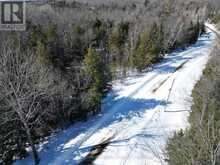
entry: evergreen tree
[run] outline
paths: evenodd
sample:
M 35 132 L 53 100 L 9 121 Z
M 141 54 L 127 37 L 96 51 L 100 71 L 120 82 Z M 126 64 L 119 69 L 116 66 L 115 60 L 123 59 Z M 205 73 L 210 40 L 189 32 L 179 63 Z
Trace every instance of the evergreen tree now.
M 150 36 L 150 43 L 148 44 L 149 46 L 149 51 L 148 51 L 151 55 L 152 57 L 153 55 L 153 61 L 151 62 L 158 62 L 156 61 L 160 60 L 162 54 L 164 54 L 164 38 L 163 23 L 160 23 L 159 27 L 156 23 L 154 23 L 151 29 Z
M 151 31 L 146 31 L 140 34 L 140 38 L 136 48 L 134 57 L 133 62 L 135 67 L 140 71 L 141 71 L 152 64 L 159 61 L 161 57 L 161 56 L 164 52 L 164 44 L 163 46 L 164 39 L 163 25 L 158 26 L 155 22 L 150 30 Z
M 149 50 L 149 46 L 149 44 L 148 46 L 150 40 L 149 37 L 149 32 L 144 32 L 142 33 L 141 33 L 137 48 L 136 49 L 135 51 L 133 63 L 137 70 L 141 71 L 151 64 L 153 60 L 152 54 L 151 56 L 148 51 Z M 150 49 L 154 49 L 152 48 L 150 48 Z
M 126 66 L 127 68 L 130 64 L 128 51 L 126 51 L 127 46 L 126 43 L 128 43 L 129 24 L 130 23 L 124 22 L 120 22 L 118 25 L 113 28 L 108 38 L 108 46 L 109 52 L 111 56 L 111 60 L 110 60 L 112 65 L 111 66 L 112 72 L 114 73 L 116 68 L 117 70 L 119 67 L 121 72 L 122 71 L 123 76 L 126 75 Z
M 87 94 L 88 96 L 87 102 L 87 106 L 92 108 L 92 110 L 99 110 L 103 93 L 103 91 L 109 78 L 108 79 L 108 75 L 106 75 L 106 70 L 105 65 L 103 62 L 101 54 L 97 53 L 92 47 L 89 48 L 84 60 L 85 69 L 85 73 L 88 80 L 89 81 Z
M 119 59 L 123 58 L 123 51 L 126 41 L 128 37 L 129 27 L 129 23 L 126 22 L 126 23 L 121 22 L 119 25 L 114 28 L 113 29 L 110 35 L 109 34 L 108 45 L 109 49 L 111 54 L 113 54 L 119 58 L 117 59 L 118 58 L 114 59 L 121 60 Z

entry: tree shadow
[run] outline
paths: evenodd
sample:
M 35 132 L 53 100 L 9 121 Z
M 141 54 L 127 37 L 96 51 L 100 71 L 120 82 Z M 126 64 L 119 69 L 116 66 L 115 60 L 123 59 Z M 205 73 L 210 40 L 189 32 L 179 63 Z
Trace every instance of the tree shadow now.
M 82 160 L 78 165 L 89 165 L 93 164 L 93 163 L 104 151 L 108 146 L 115 147 L 122 147 L 127 146 L 126 142 L 128 142 L 134 138 L 154 138 L 158 136 L 151 134 L 138 133 L 140 134 L 137 134 L 131 136 L 131 137 L 123 139 L 117 140 L 111 140 L 115 137 L 107 137 L 109 138 L 99 144 L 85 147 L 78 149 L 81 151 L 79 152 L 84 152 L 88 153 Z M 143 145 L 141 144 L 135 144 L 136 146 L 139 145 Z
M 160 63 L 154 65 L 153 67 L 153 71 L 161 74 L 174 73 L 176 70 L 178 66 L 179 65 L 175 65 L 176 63 L 179 64 L 179 62 L 189 61 L 190 60 L 196 58 L 202 54 L 200 53 L 196 53 L 199 48 L 205 48 L 203 47 L 207 45 L 207 42 L 210 42 L 210 39 L 208 38 L 209 34 L 205 34 L 194 44 L 186 48 L 180 48 L 175 51 L 168 56 L 163 59 Z M 192 55 L 193 53 L 193 56 L 189 56 Z M 196 51 L 195 52 L 195 53 L 192 52 Z
M 110 117 L 106 123 L 102 126 L 105 127 L 114 122 L 120 121 L 123 119 L 130 119 L 135 116 L 137 116 L 141 117 L 144 113 L 144 112 L 148 110 L 153 109 L 158 106 L 164 106 L 166 105 L 166 101 L 165 100 L 147 99 L 133 99 L 128 97 L 124 97 L 113 101 L 114 102 L 105 105 L 104 109 L 113 109 L 117 108 L 117 111 L 113 114 Z
M 112 101 L 107 102 L 103 107 L 105 110 L 96 116 L 91 117 L 87 122 L 74 124 L 74 125 L 66 130 L 60 132 L 51 138 L 47 141 L 49 142 L 40 147 L 43 148 L 39 151 L 39 155 L 41 159 L 40 165 L 51 164 L 56 164 L 57 161 L 60 162 L 64 165 L 69 164 L 73 165 L 78 163 L 74 158 L 76 153 L 82 154 L 82 152 L 87 150 L 78 149 L 77 153 L 74 148 L 77 144 L 78 140 L 80 140 L 80 136 L 87 133 L 91 128 L 97 125 L 101 125 L 96 128 L 95 133 L 102 129 L 107 128 L 112 125 L 111 124 L 119 122 L 124 119 L 130 119 L 134 117 L 143 117 L 145 112 L 153 109 L 158 106 L 166 106 L 166 100 L 144 99 L 135 99 L 127 97 L 123 98 L 115 99 L 109 99 Z M 18 165 L 30 165 L 31 160 L 30 156 L 24 161 L 19 161 Z M 66 145 L 69 143 L 68 148 Z M 24 162 L 29 162 L 27 164 Z

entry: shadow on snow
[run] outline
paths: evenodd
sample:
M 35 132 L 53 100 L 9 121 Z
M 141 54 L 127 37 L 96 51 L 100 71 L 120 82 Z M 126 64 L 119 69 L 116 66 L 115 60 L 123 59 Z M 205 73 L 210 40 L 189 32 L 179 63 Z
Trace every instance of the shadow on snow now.
M 38 155 L 42 158 L 41 164 L 54 165 L 54 162 L 50 162 L 60 158 L 64 162 L 63 165 L 67 165 L 71 164 L 72 165 L 77 163 L 74 159 L 75 154 L 77 154 L 73 150 L 74 146 L 78 144 L 76 143 L 72 144 L 66 148 L 65 145 L 76 138 L 82 134 L 87 132 L 91 128 L 88 126 L 93 126 L 101 122 L 103 114 L 107 115 L 111 114 L 111 110 L 116 108 L 118 110 L 113 114 L 107 117 L 109 118 L 95 131 L 98 131 L 111 125 L 111 124 L 119 122 L 124 119 L 130 119 L 134 117 L 143 117 L 144 112 L 153 109 L 158 106 L 166 106 L 166 100 L 144 99 L 121 98 L 120 99 L 114 100 L 110 102 L 105 103 L 103 108 L 109 110 L 101 113 L 96 116 L 90 118 L 87 122 L 83 123 L 78 123 L 74 125 L 70 128 L 59 133 L 55 136 L 50 139 L 48 143 L 44 145 Z M 16 165 L 30 165 L 31 157 L 23 161 L 22 160 L 16 163 Z M 88 151 L 89 147 L 88 148 L 80 149 L 77 152 L 81 154 L 86 151 Z M 117 143 L 117 141 L 111 142 L 111 144 Z M 29 162 L 27 164 L 24 162 Z

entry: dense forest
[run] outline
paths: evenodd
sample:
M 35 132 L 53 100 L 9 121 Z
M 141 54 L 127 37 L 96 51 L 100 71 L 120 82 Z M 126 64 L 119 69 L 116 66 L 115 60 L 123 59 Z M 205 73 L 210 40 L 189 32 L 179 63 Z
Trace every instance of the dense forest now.
M 188 45 L 196 42 L 198 37 L 204 32 L 204 23 L 208 18 L 215 22 L 219 20 L 220 14 L 215 7 L 218 1 L 214 2 L 195 0 L 188 1 L 176 0 L 133 0 L 120 1 L 112 0 L 96 0 L 92 1 L 84 0 L 73 1 L 50 1 L 46 3 L 27 3 L 27 29 L 23 32 L 0 32 L 0 39 L 5 42 L 0 42 L 0 156 L 1 164 L 6 165 L 12 164 L 13 160 L 25 157 L 27 153 L 27 148 L 31 148 L 36 164 L 40 161 L 35 146 L 45 137 L 78 121 L 86 121 L 89 116 L 97 114 L 101 109 L 101 100 L 110 89 L 112 80 L 125 78 L 130 71 L 143 72 L 153 64 L 160 61 L 164 55 L 178 48 L 182 49 Z M 211 90 L 208 95 L 213 96 L 212 92 L 216 92 L 214 87 L 220 85 L 209 80 Z M 198 105 L 204 99 L 205 93 L 201 96 L 195 89 L 194 96 L 198 98 Z M 205 126 L 202 119 L 201 127 L 210 127 L 210 131 L 214 132 L 215 122 Z M 190 121 L 194 122 L 193 116 L 199 108 L 196 102 Z M 214 143 L 219 136 L 215 135 L 208 145 L 220 146 Z M 216 107 L 210 107 L 215 114 L 218 102 L 217 96 L 212 101 L 216 103 Z M 213 150 L 207 151 L 202 149 L 201 155 L 195 155 L 198 158 L 206 158 L 202 155 Z M 206 75 L 212 78 L 217 78 L 209 74 L 213 69 L 206 69 Z M 181 132 L 174 136 L 180 138 L 188 138 Z M 176 164 L 175 160 L 179 160 L 179 157 L 170 159 L 170 163 Z M 169 154 L 173 152 L 172 143 L 168 148 Z M 208 120 L 214 115 L 204 117 L 204 121 Z M 209 160 L 218 161 L 219 154 L 215 160 L 212 156 Z M 209 107 L 210 101 L 206 102 L 205 106 Z M 188 134 L 193 137 L 197 132 Z M 204 80 L 198 83 L 202 85 Z M 194 144 L 202 143 L 202 140 Z M 189 152 L 195 153 L 193 150 Z

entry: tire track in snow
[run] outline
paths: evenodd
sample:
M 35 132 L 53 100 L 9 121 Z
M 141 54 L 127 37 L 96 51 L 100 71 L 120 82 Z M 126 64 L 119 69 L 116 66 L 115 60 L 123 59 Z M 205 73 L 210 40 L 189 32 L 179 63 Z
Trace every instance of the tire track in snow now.
M 100 119 L 96 125 L 89 129 L 85 135 L 81 138 L 76 143 L 69 152 L 62 156 L 62 159 L 57 158 L 54 162 L 58 165 L 62 165 L 62 161 L 64 157 L 65 160 L 65 156 L 67 159 L 72 153 L 73 155 L 72 151 L 74 152 L 78 152 L 78 151 L 82 145 L 84 143 L 101 127 L 104 123 L 108 122 L 109 117 L 113 115 L 117 112 L 117 110 L 124 106 L 126 104 L 126 100 L 122 100 L 122 102 L 118 102 L 110 108 L 106 114 Z M 152 75 L 137 88 L 128 96 L 126 97 L 132 97 L 138 93 L 142 88 L 150 82 L 154 80 L 160 74 L 155 73 Z M 98 144 L 102 143 L 101 142 L 101 141 L 97 143 Z M 114 131 L 117 132 L 119 131 Z
M 169 76 L 158 83 L 159 85 L 158 87 L 153 89 L 152 93 L 154 93 L 158 90 L 159 90 L 160 87 L 166 83 L 168 79 L 172 77 L 174 75 L 175 75 L 172 82 L 171 87 L 169 90 L 167 99 L 167 103 L 169 98 L 170 98 L 171 92 L 172 89 L 175 84 L 175 80 L 179 76 L 174 74 L 177 73 L 186 63 L 190 62 L 190 60 L 186 60 L 186 61 L 181 64 L 181 65 L 177 67 L 175 72 L 170 75 Z M 159 155 L 156 150 L 154 150 L 150 144 L 146 141 L 145 140 L 146 145 L 152 152 L 155 156 L 155 157 L 159 158 L 158 160 L 162 163 L 160 164 L 164 164 L 164 161 L 163 163 L 162 157 L 160 157 L 159 156 Z M 130 155 L 132 155 L 133 151 L 134 153 L 137 145 L 138 145 L 138 141 L 137 140 L 135 144 L 133 144 L 134 146 L 134 148 L 130 149 L 130 150 L 127 156 L 125 157 L 128 158 L 124 160 L 123 165 L 127 164 L 126 163 L 129 159 Z M 143 131 L 144 131 L 148 129 L 149 129 L 148 123 L 150 122 L 147 122 L 143 128 L 142 132 Z M 162 115 L 161 114 L 166 112 L 166 109 L 162 110 L 159 110 L 158 112 L 158 116 Z M 158 130 L 158 132 L 161 131 L 159 127 L 160 124 L 159 123 L 161 123 L 161 121 L 158 121 L 158 126 L 157 128 L 154 128 Z M 159 146 L 158 142 L 155 139 L 155 145 L 158 145 Z M 154 116 L 157 114 L 153 115 L 151 120 L 153 120 Z M 157 120 L 160 120 L 160 117 L 155 117 L 159 119 Z M 164 134 L 167 134 L 167 132 L 164 132 Z M 163 131 L 165 131 L 164 129 Z

